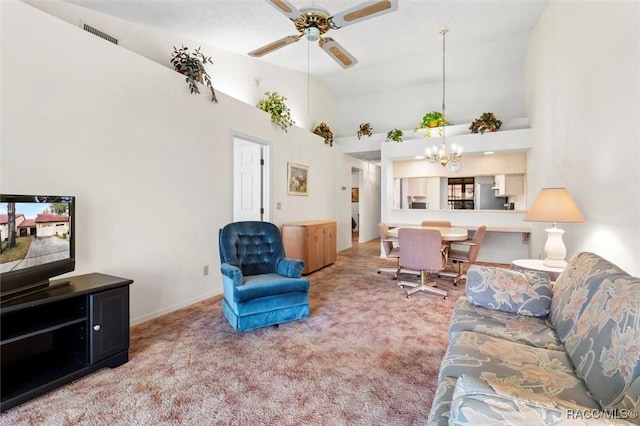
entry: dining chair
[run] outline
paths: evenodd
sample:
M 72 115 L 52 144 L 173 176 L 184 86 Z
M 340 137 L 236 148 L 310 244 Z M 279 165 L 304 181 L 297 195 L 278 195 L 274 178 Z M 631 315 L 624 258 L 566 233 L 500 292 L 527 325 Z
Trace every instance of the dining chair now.
M 448 252 L 448 258 L 453 264 L 458 266 L 457 270 L 457 274 L 454 278 L 454 285 L 457 285 L 461 279 L 466 279 L 466 273 L 462 273 L 462 264 L 464 263 L 473 264 L 476 260 L 486 233 L 486 226 L 482 224 L 475 232 L 471 240 L 456 242 L 451 242 L 452 245 Z M 453 247 L 458 245 L 467 247 L 465 249 L 457 249 Z
M 395 268 L 379 268 L 377 272 L 380 273 L 393 273 L 393 280 L 397 280 L 400 273 L 405 273 L 418 274 L 418 271 L 401 268 L 399 262 L 399 245 L 398 238 L 390 235 L 388 225 L 381 222 L 378 226 L 381 243 L 384 251 L 387 258 L 396 259 L 397 264 Z
M 399 248 L 397 244 L 398 242 L 397 238 L 391 237 L 389 233 L 389 229 L 387 224 L 382 222 L 378 224 L 379 235 L 381 243 L 384 251 L 387 258 L 396 259 L 397 263 L 399 260 Z M 396 280 L 398 276 L 399 270 L 399 264 L 398 262 L 396 268 L 379 268 L 377 272 L 380 273 L 385 272 L 394 274 L 393 279 Z
M 444 227 L 451 227 L 451 222 L 449 221 L 428 220 L 427 220 L 424 220 L 421 222 L 421 226 L 425 226 Z
M 413 287 L 406 292 L 408 298 L 413 294 L 419 291 L 424 291 L 442 296 L 446 299 L 448 296 L 448 292 L 444 290 L 436 288 L 436 281 L 428 282 L 428 273 L 436 273 L 442 270 L 444 261 L 441 251 L 441 234 L 439 230 L 408 228 L 400 228 L 399 233 L 400 255 L 399 260 L 401 267 L 415 270 L 420 272 L 420 284 L 407 281 L 399 281 L 397 284 L 404 288 L 406 286 Z

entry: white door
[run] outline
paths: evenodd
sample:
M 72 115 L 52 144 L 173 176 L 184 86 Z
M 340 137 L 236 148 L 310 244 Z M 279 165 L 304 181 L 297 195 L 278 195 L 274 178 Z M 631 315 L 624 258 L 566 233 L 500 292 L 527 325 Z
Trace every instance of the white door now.
M 264 220 L 264 193 L 263 189 L 264 181 L 264 172 L 263 145 L 238 138 L 234 138 L 234 161 L 233 204 L 233 220 L 236 221 Z

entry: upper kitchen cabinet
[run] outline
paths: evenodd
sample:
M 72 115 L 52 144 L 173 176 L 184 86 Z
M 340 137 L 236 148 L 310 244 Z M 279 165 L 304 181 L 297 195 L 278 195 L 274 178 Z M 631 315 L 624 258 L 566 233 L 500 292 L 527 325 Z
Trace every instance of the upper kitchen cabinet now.
M 494 184 L 495 196 L 498 197 L 514 196 L 524 194 L 524 175 L 520 174 L 516 174 L 510 175 L 502 174 L 495 176 Z

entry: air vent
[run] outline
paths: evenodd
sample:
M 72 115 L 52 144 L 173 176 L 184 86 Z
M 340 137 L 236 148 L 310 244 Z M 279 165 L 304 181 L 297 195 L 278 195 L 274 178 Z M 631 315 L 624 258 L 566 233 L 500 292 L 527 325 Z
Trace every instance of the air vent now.
M 93 27 L 86 24 L 83 24 L 83 29 L 88 32 L 117 45 L 119 40 Z

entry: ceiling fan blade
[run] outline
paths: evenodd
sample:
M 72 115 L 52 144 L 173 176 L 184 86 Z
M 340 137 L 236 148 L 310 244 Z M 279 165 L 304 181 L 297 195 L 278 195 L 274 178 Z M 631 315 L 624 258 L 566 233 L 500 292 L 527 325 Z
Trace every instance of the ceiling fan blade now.
M 281 48 L 298 41 L 302 35 L 294 35 L 292 36 L 288 36 L 266 45 L 262 47 L 248 53 L 249 56 L 256 57 L 260 57 Z
M 277 9 L 282 13 L 292 20 L 296 20 L 302 16 L 302 13 L 294 6 L 286 0 L 265 0 L 270 4 Z
M 398 9 L 398 0 L 369 0 L 357 6 L 350 8 L 339 13 L 330 18 L 336 28 L 340 28 L 368 19 L 380 16 Z
M 358 61 L 347 51 L 338 43 L 331 38 L 327 37 L 325 38 L 321 38 L 319 42 L 321 48 L 326 52 L 337 62 L 344 68 L 349 68 L 355 65 Z

